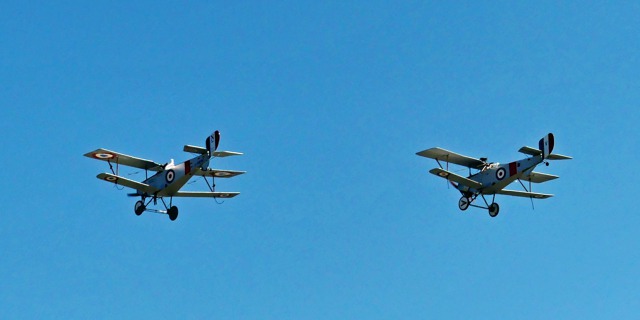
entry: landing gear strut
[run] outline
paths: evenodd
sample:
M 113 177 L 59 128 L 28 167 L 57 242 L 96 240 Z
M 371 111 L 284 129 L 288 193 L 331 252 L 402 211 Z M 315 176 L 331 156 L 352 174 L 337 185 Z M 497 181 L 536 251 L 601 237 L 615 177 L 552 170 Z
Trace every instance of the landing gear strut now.
M 459 200 L 458 204 L 460 210 L 464 211 L 470 206 L 486 209 L 488 210 L 491 217 L 496 217 L 498 214 L 500 209 L 498 203 L 494 202 L 495 198 L 495 193 L 493 196 L 492 202 L 490 205 L 483 194 L 479 194 L 482 198 L 486 206 L 477 205 L 473 204 L 473 202 L 478 194 L 475 194 L 470 197 L 463 195 Z
M 492 218 L 497 216 L 499 212 L 499 206 L 496 202 L 495 204 L 495 194 L 493 194 L 493 197 L 491 205 L 490 206 L 484 196 L 483 194 L 482 197 L 484 201 L 487 206 L 486 209 L 488 209 L 490 217 L 492 217 Z

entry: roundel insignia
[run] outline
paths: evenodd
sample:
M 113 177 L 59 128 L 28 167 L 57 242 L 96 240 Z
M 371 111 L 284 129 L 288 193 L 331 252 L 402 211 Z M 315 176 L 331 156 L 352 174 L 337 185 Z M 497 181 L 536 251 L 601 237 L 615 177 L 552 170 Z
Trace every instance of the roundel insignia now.
M 215 176 L 222 177 L 228 176 L 232 174 L 231 173 L 222 171 L 223 172 L 218 171 L 220 172 L 216 172 L 215 175 Z
M 441 172 L 437 174 L 442 177 L 447 177 L 448 175 L 448 173 L 446 172 Z
M 499 180 L 503 180 L 505 178 L 506 174 L 506 169 L 504 168 L 499 168 L 496 172 L 496 178 Z
M 105 180 L 110 181 L 116 181 L 117 179 L 117 177 L 113 176 L 107 176 L 105 179 Z
M 93 156 L 98 159 L 106 160 L 111 159 L 115 157 L 115 155 L 110 153 L 94 153 Z
M 165 173 L 165 178 L 168 183 L 174 182 L 173 181 L 175 177 L 175 172 L 172 170 L 168 170 L 166 174 Z

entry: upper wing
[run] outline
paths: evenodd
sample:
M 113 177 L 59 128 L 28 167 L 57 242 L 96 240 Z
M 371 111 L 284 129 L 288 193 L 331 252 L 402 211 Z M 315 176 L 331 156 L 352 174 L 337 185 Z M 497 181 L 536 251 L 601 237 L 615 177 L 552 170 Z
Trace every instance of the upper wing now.
M 162 165 L 153 161 L 139 158 L 104 149 L 101 148 L 94 151 L 84 154 L 84 156 L 91 158 L 105 161 L 109 161 L 116 164 L 129 166 L 147 170 L 158 171 L 162 169 Z
M 238 175 L 246 173 L 246 171 L 223 170 L 219 169 L 209 169 L 203 170 L 197 169 L 193 174 L 195 175 L 209 177 L 230 178 Z
M 424 150 L 416 153 L 417 155 L 438 160 L 440 160 L 472 168 L 481 169 L 485 163 L 479 159 L 474 158 L 466 156 L 443 149 L 437 147 Z
M 521 179 L 526 181 L 530 181 L 534 183 L 540 183 L 548 181 L 559 178 L 559 176 L 553 175 L 537 172 L 532 172 L 527 176 L 523 176 Z
M 105 181 L 124 186 L 135 189 L 144 193 L 152 194 L 159 190 L 152 186 L 115 175 L 107 173 L 101 173 L 97 175 L 97 178 Z
M 429 171 L 429 172 L 433 174 L 451 181 L 457 182 L 468 187 L 478 189 L 484 186 L 478 182 L 461 176 L 439 168 L 435 168 Z
M 201 192 L 183 191 L 179 191 L 172 196 L 175 197 L 203 197 L 224 198 L 231 198 L 236 196 L 240 194 L 239 192 Z
M 495 192 L 496 194 L 500 194 L 512 196 L 531 198 L 531 197 L 539 199 L 544 199 L 554 196 L 551 194 L 546 194 L 522 191 L 508 190 L 503 189 Z

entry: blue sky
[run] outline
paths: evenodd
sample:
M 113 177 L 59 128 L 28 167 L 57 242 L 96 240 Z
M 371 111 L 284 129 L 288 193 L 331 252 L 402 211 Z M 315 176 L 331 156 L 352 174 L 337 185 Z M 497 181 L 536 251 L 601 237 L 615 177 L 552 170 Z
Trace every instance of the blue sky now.
M 640 19 L 640 5 L 634 2 L 448 2 L 379 1 L 353 2 L 282 1 L 277 3 L 173 2 L 168 1 L 31 3 L 7 1 L 0 12 L 0 121 L 2 125 L 3 207 L 0 228 L 0 318 L 158 318 L 273 319 L 576 318 L 635 318 L 640 310 L 640 261 L 633 174 L 638 155 Z M 215 160 L 214 167 L 249 171 L 246 175 L 218 182 L 218 190 L 243 192 L 220 205 L 206 199 L 179 199 L 180 216 L 176 222 L 152 213 L 134 216 L 134 199 L 94 177 L 109 167 L 81 155 L 100 147 L 161 162 L 186 160 L 190 155 L 181 151 L 184 144 L 202 145 L 206 136 L 216 129 L 222 131 L 221 149 L 245 152 L 245 156 Z M 534 145 L 548 131 L 556 135 L 556 151 L 576 158 L 538 169 L 562 178 L 533 188 L 556 196 L 531 205 L 527 199 L 500 197 L 501 214 L 492 220 L 483 209 L 457 210 L 458 193 L 427 172 L 437 164 L 414 153 L 435 146 L 503 163 L 524 157 L 516 152 L 522 145 Z M 198 182 L 187 187 L 204 191 L 206 184 Z M 142 180 L 144 174 L 129 169 L 132 178 Z

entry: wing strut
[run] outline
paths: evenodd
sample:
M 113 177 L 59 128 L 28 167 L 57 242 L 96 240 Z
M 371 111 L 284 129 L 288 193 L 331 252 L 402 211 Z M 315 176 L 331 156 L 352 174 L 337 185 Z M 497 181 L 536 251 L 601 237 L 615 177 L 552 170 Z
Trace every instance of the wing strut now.
M 532 192 L 531 180 L 529 180 L 529 190 L 527 190 L 527 189 L 523 183 L 522 183 L 520 179 L 517 179 L 522 186 L 525 191 L 528 192 Z M 532 205 L 532 210 L 536 210 L 535 209 L 533 201 L 533 198 L 534 197 L 530 196 L 530 200 Z
M 203 176 L 203 178 L 207 184 L 211 192 L 215 192 L 215 177 L 212 176 L 212 185 L 210 184 L 209 183 L 205 176 Z
M 206 176 L 202 175 L 203 178 L 207 184 L 211 192 L 215 192 L 215 175 L 212 175 L 212 182 L 210 185 L 209 183 L 206 177 Z M 221 204 L 225 202 L 224 201 L 223 199 L 220 203 L 214 196 L 214 200 L 217 204 Z
M 119 168 L 118 157 L 116 157 L 116 168 L 115 173 L 113 167 L 110 160 L 108 158 L 107 161 L 110 167 L 110 169 L 115 176 L 119 176 Z M 114 187 L 119 190 L 123 190 L 124 188 L 124 186 L 121 188 L 118 187 L 117 178 L 116 181 L 114 183 Z
M 457 188 L 457 185 L 452 182 L 452 181 L 448 179 L 448 177 L 447 176 L 447 180 L 449 183 L 447 185 L 447 189 L 450 189 L 449 184 L 450 184 L 456 188 Z M 449 171 L 448 168 L 449 163 L 448 160 L 449 155 L 446 155 L 446 160 L 447 158 L 446 165 L 446 171 Z M 437 158 L 435 159 L 441 169 L 444 169 L 439 160 Z M 470 169 L 469 170 L 470 172 Z
M 215 179 L 215 174 L 212 174 L 212 182 L 210 185 L 205 175 L 202 176 L 205 181 L 211 192 L 215 192 L 215 186 L 216 188 Z M 215 149 L 217 149 L 218 145 L 218 144 L 220 137 L 218 131 L 214 132 L 218 135 L 215 137 L 219 140 L 215 141 Z M 221 155 L 214 151 L 214 152 L 211 153 L 211 157 L 213 159 Z M 220 203 L 214 196 L 214 201 L 218 204 L 220 204 L 225 203 L 223 199 Z M 206 141 L 209 142 L 209 140 Z

